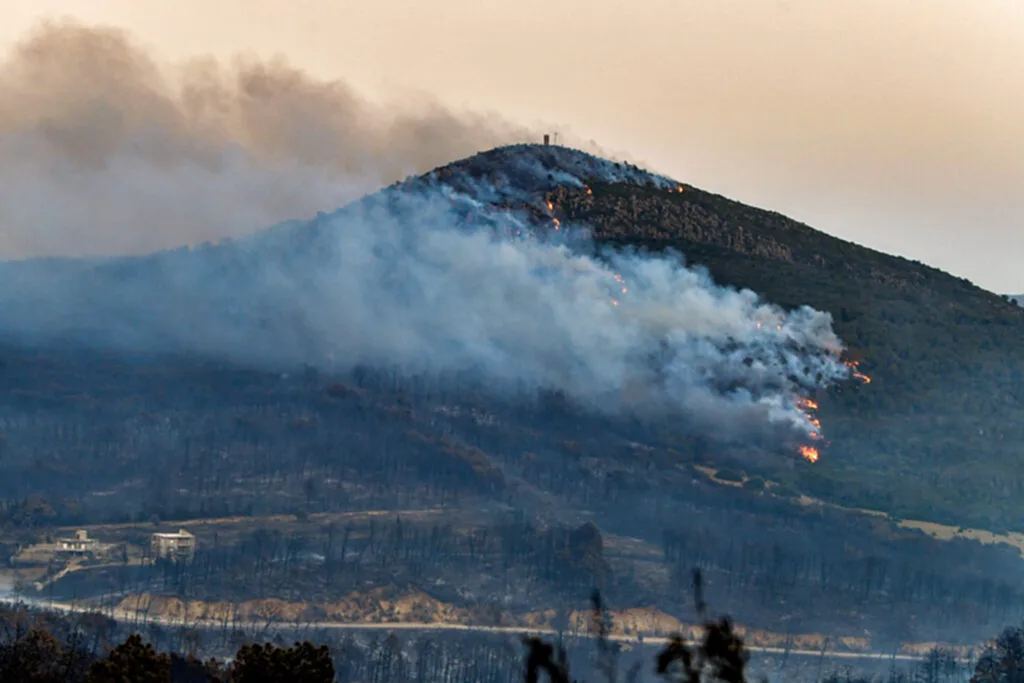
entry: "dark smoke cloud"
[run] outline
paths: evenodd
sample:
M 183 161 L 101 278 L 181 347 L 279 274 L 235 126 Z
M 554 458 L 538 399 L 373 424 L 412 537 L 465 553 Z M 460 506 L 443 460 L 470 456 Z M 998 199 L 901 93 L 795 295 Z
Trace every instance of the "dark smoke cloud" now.
M 316 80 L 280 59 L 267 62 L 238 58 L 228 65 L 207 58 L 180 65 L 160 64 L 119 29 L 89 27 L 68 21 L 45 23 L 18 45 L 0 67 L 0 256 L 133 253 L 244 234 L 288 218 L 313 215 L 317 210 L 334 208 L 384 184 L 486 148 L 538 136 L 497 117 L 452 111 L 423 96 L 378 105 L 361 96 L 344 82 Z

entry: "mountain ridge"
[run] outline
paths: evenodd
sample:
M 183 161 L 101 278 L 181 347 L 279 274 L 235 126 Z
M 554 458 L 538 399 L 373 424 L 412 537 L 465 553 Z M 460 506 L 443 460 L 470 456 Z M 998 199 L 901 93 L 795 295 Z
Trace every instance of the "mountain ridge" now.
M 708 268 L 718 283 L 752 290 L 783 307 L 811 306 L 831 313 L 850 354 L 875 381 L 865 390 L 828 398 L 820 413 L 833 438 L 833 457 L 802 482 L 816 495 L 839 496 L 843 503 L 954 523 L 966 520 L 1007 530 L 1024 524 L 1024 507 L 1010 501 L 1009 491 L 1024 490 L 1024 480 L 1010 472 L 1015 461 L 1006 448 L 1024 435 L 1012 417 L 1024 404 L 1024 310 L 963 278 L 911 259 L 888 254 L 838 238 L 772 211 L 755 208 L 671 179 L 613 163 L 612 168 L 627 169 L 626 182 L 602 182 L 601 178 L 583 177 L 580 183 L 554 183 L 541 189 L 559 221 L 586 225 L 599 245 L 681 253 L 688 263 Z M 447 165 L 427 176 L 485 178 L 519 153 L 557 160 L 565 150 L 528 145 L 487 151 Z M 875 422 L 883 437 L 872 457 L 854 457 L 855 436 L 864 419 Z M 850 467 L 923 482 L 909 497 L 905 488 L 866 473 L 867 482 L 851 482 Z M 939 496 L 924 494 L 923 479 L 942 486 Z M 998 488 L 982 481 L 998 471 L 1005 484 Z M 935 460 L 929 451 L 938 443 L 943 456 Z M 972 409 L 963 411 L 959 399 L 970 400 Z M 967 476 L 967 487 L 954 483 L 960 475 Z M 931 466 L 943 472 L 937 476 L 926 472 Z M 966 391 L 947 391 L 960 384 Z
M 945 541 L 899 524 L 900 517 L 988 529 L 1019 528 L 1023 485 L 1013 451 L 1020 438 L 1020 314 L 1009 304 L 950 276 L 824 237 L 787 219 L 624 166 L 562 151 L 527 146 L 488 152 L 403 182 L 312 220 L 287 222 L 240 240 L 131 258 L 0 265 L 0 547 L 11 557 L 59 528 L 86 528 L 128 547 L 133 564 L 85 566 L 47 584 L 55 597 L 99 595 L 121 585 L 152 586 L 154 594 L 207 602 L 276 599 L 329 603 L 351 593 L 411 584 L 458 608 L 501 603 L 512 615 L 573 607 L 597 585 L 612 605 L 657 607 L 681 619 L 693 606 L 676 588 L 697 562 L 705 571 L 708 599 L 751 627 L 781 632 L 794 628 L 885 643 L 895 639 L 980 639 L 1024 608 L 1018 548 L 980 543 L 962 534 Z M 145 564 L 148 533 L 173 520 L 188 520 L 199 539 L 194 563 L 182 566 Z M 839 374 L 832 325 L 871 384 L 846 374 L 817 377 L 807 366 Z M 794 448 L 818 419 L 825 434 L 816 463 Z M 743 431 L 782 416 L 788 430 Z M 574 174 L 533 161 L 562 159 Z M 686 384 L 689 367 L 712 378 Z M 332 353 L 351 354 L 352 363 L 332 363 Z M 626 372 L 601 375 L 612 359 Z
M 688 263 L 708 270 L 717 283 L 750 290 L 791 311 L 807 304 L 831 314 L 848 354 L 874 381 L 870 386 L 832 389 L 816 396 L 830 445 L 819 467 L 797 471 L 790 483 L 847 506 L 871 508 L 938 522 L 1016 528 L 1024 519 L 1024 508 L 1012 492 L 1024 489 L 1024 479 L 1011 471 L 1010 445 L 1024 434 L 1012 418 L 1024 399 L 1024 316 L 1022 309 L 964 280 L 925 265 L 858 246 L 771 211 L 757 209 L 641 169 L 558 146 L 518 145 L 486 151 L 398 183 L 310 221 L 289 221 L 244 238 L 192 249 L 182 248 L 139 257 L 3 264 L 10 291 L 19 294 L 8 308 L 4 334 L 10 339 L 24 320 L 44 320 L 53 340 L 92 334 L 100 344 L 126 341 L 178 354 L 194 345 L 199 327 L 182 327 L 176 322 L 201 313 L 213 327 L 200 342 L 241 350 L 259 360 L 289 348 L 291 365 L 315 350 L 303 339 L 328 301 L 315 301 L 289 312 L 291 289 L 252 293 L 241 290 L 270 276 L 289 278 L 301 287 L 318 285 L 308 263 L 327 263 L 338 239 L 337 223 L 386 213 L 399 222 L 420 220 L 425 210 L 500 232 L 579 248 L 575 226 L 587 228 L 597 257 L 607 248 L 680 253 Z M 72 271 L 81 271 L 67 282 L 101 283 L 101 290 L 129 303 L 96 302 L 89 289 L 70 283 L 62 315 L 55 319 L 47 283 Z M 270 336 L 230 327 L 236 316 L 253 312 L 290 321 Z M 197 305 L 185 311 L 168 293 L 186 286 Z M 141 312 L 156 333 L 140 338 L 129 322 Z M 112 315 L 128 322 L 111 331 L 104 321 Z M 746 462 L 754 475 L 776 476 L 774 471 L 758 472 L 758 462 Z M 155 278 L 149 289 L 122 286 Z M 989 478 L 995 471 L 1003 484 L 994 487 Z M 93 316 L 75 315 L 92 307 Z

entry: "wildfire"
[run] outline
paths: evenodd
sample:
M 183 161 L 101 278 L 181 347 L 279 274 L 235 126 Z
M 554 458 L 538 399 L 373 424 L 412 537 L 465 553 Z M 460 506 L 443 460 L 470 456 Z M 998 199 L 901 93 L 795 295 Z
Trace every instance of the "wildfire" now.
M 622 293 L 627 293 L 628 290 L 625 284 L 624 280 L 620 274 L 614 274 L 615 281 L 621 285 L 622 285 L 621 290 Z
M 621 293 L 624 294 L 628 292 L 628 288 L 625 286 L 625 282 L 623 277 L 619 273 L 614 273 L 613 276 L 615 280 L 620 286 Z M 613 298 L 609 299 L 614 307 L 619 305 L 619 301 Z
M 822 437 L 821 431 L 822 427 L 820 419 L 814 416 L 812 411 L 817 410 L 819 406 L 817 402 L 807 398 L 802 398 L 797 401 L 797 405 L 804 413 L 808 421 L 815 429 L 808 434 L 809 438 L 813 441 L 820 441 Z M 798 449 L 799 454 L 811 463 L 817 462 L 820 456 L 820 451 L 815 447 L 808 445 L 801 445 Z
M 870 384 L 872 380 L 870 377 L 857 371 L 859 365 L 859 361 L 845 361 L 845 365 L 851 369 L 851 373 L 853 377 L 859 380 L 864 384 Z
M 590 187 L 585 185 L 584 187 L 585 187 L 587 195 L 592 195 L 593 193 Z
M 552 215 L 551 218 L 554 226 L 554 230 L 558 231 L 560 229 L 561 221 L 556 217 Z M 554 212 L 554 204 L 549 198 L 546 202 L 546 205 L 549 212 Z
M 812 463 L 817 462 L 820 456 L 818 449 L 813 447 L 804 445 L 799 448 L 800 455 L 808 461 Z
M 808 435 L 811 441 L 820 441 L 822 437 L 821 428 L 821 421 L 812 413 L 819 408 L 818 403 L 808 398 L 799 398 L 796 406 L 804 413 L 808 424 L 814 428 Z M 820 449 L 810 445 L 800 445 L 797 450 L 804 459 L 811 463 L 816 463 L 820 457 Z M 844 361 L 845 365 L 850 369 L 852 376 L 867 385 L 872 381 L 870 377 L 858 371 L 859 361 Z

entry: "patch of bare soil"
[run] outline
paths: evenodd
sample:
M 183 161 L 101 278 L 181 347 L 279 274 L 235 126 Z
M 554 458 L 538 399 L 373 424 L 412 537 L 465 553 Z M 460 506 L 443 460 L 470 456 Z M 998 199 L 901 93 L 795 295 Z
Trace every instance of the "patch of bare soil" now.
M 183 601 L 177 598 L 157 596 L 146 593 L 125 598 L 118 605 L 119 611 L 175 620 L 226 623 L 282 623 L 309 622 L 364 623 L 473 624 L 489 617 L 492 624 L 498 616 L 483 609 L 477 610 L 452 606 L 415 589 L 400 591 L 390 588 L 379 588 L 363 593 L 352 593 L 335 602 L 321 603 L 294 602 L 277 599 L 256 599 L 235 603 L 223 601 Z
M 488 629 L 517 628 L 553 632 L 578 633 L 595 633 L 594 612 L 587 610 L 542 610 L 514 615 L 486 608 L 462 608 L 440 601 L 417 589 L 378 588 L 364 593 L 353 593 L 335 602 L 318 604 L 270 599 L 248 600 L 240 603 L 195 601 L 185 602 L 177 598 L 143 594 L 124 598 L 115 610 L 124 615 L 164 619 L 187 623 L 276 625 L 314 623 L 322 624 L 371 625 L 392 624 L 396 627 L 438 626 Z M 664 638 L 679 634 L 692 641 L 702 637 L 702 627 L 696 624 L 684 622 L 652 606 L 610 612 L 612 637 L 618 640 L 632 640 L 636 638 Z M 819 633 L 785 634 L 749 629 L 739 625 L 735 628 L 748 645 L 755 648 L 786 648 L 795 650 L 864 653 L 872 652 L 872 643 L 868 637 L 847 637 L 836 639 Z M 934 647 L 947 645 L 936 643 L 913 643 L 902 647 L 903 654 L 922 655 Z M 967 648 L 952 648 L 966 652 Z

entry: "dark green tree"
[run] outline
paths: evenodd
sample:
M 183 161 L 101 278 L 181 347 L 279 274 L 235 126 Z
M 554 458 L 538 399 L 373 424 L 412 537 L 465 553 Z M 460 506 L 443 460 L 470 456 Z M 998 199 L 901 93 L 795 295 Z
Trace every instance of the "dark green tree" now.
M 109 652 L 106 658 L 97 661 L 90 667 L 85 679 L 85 683 L 171 683 L 169 655 L 156 652 L 150 643 L 144 643 L 139 635 L 133 634 L 122 643 Z
M 325 646 L 317 647 L 307 641 L 288 648 L 279 648 L 272 645 L 245 645 L 239 651 L 231 671 L 230 683 L 333 683 L 335 671 L 329 649 Z
M 17 681 L 21 683 L 58 683 L 64 679 L 61 663 L 63 658 L 63 649 L 60 642 L 51 634 L 41 629 L 33 628 L 13 642 L 0 647 L 0 681 Z
M 1016 627 L 1008 627 L 985 649 L 976 666 L 975 672 L 971 679 L 971 683 L 1024 683 L 1024 628 Z
M 225 673 L 220 663 L 215 660 L 202 661 L 191 655 L 184 657 L 173 652 L 170 656 L 170 676 L 172 683 L 222 683 L 225 679 Z

